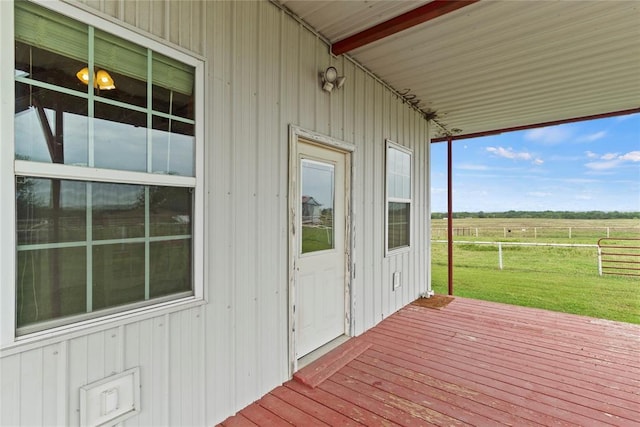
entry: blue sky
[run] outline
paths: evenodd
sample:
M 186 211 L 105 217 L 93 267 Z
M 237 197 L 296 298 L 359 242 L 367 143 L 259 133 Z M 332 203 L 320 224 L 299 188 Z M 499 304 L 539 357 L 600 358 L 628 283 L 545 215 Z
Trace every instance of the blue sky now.
M 497 212 L 512 210 L 542 211 L 546 210 L 579 211 L 599 210 L 604 211 L 640 211 L 640 113 L 603 119 L 554 126 L 473 139 L 453 141 L 453 177 L 454 211 Z M 431 144 L 432 212 L 447 212 L 447 178 L 446 143 Z

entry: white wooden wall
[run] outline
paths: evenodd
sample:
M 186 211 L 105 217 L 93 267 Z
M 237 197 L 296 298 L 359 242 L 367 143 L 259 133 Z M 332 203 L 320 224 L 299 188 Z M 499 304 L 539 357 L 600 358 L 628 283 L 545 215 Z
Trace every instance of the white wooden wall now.
M 207 59 L 206 144 L 206 293 L 209 304 L 80 336 L 63 337 L 57 342 L 0 353 L 0 425 L 79 425 L 79 387 L 134 366 L 141 366 L 141 414 L 123 425 L 214 425 L 288 379 L 288 254 L 287 206 L 288 126 L 292 124 L 355 144 L 354 163 L 355 277 L 353 293 L 356 334 L 360 334 L 426 291 L 429 274 L 428 204 L 429 184 L 429 125 L 382 84 L 348 59 L 331 57 L 324 41 L 270 2 L 86 0 L 84 5 L 201 55 Z M 385 137 L 414 150 L 413 251 L 384 258 L 384 173 Z M 321 90 L 317 74 L 331 64 L 347 77 L 345 86 L 329 95 Z M 392 292 L 391 276 L 394 271 L 402 271 L 405 285 Z

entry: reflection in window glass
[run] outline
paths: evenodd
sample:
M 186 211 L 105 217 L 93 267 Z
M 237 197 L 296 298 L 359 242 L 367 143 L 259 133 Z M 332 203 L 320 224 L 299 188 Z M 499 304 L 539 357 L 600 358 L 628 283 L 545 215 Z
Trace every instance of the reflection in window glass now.
M 147 148 L 146 115 L 132 110 L 124 109 L 101 103 L 96 103 L 95 110 L 94 130 L 95 138 L 95 166 L 101 168 L 146 172 L 147 156 Z
M 150 245 L 150 263 L 151 267 L 150 278 L 151 285 L 150 296 L 154 298 L 181 292 L 187 292 L 192 290 L 191 239 L 180 239 L 168 241 L 155 242 Z
M 92 212 L 93 236 L 94 240 L 121 239 L 143 237 L 145 233 L 145 186 L 136 185 L 101 183 L 92 183 Z
M 306 253 L 330 249 L 334 249 L 334 221 L 335 165 L 311 160 L 303 159 L 301 163 L 301 224 L 302 228 L 301 239 L 301 246 L 302 254 Z
M 389 249 L 409 246 L 410 242 L 409 211 L 409 203 L 404 203 L 390 202 L 388 205 L 388 245 Z
M 16 186 L 17 242 L 21 245 L 83 241 L 86 237 L 86 183 L 82 182 L 53 179 L 26 177 L 16 177 Z
M 388 142 L 387 149 L 387 237 L 387 250 L 397 249 L 410 246 L 410 216 L 412 199 L 411 194 L 411 153 L 408 151 Z
M 18 335 L 95 317 L 122 305 L 151 305 L 157 297 L 194 295 L 193 268 L 194 191 L 200 183 L 195 178 L 195 67 L 173 58 L 168 47 L 165 56 L 122 35 L 116 35 L 29 1 L 15 1 L 14 115 L 16 174 L 16 306 Z M 192 179 L 163 176 L 157 174 L 186 176 Z M 86 169 L 66 167 L 61 165 L 82 166 Z M 85 167 L 110 170 L 89 170 Z
M 187 235 L 191 234 L 192 210 L 192 192 L 190 188 L 149 186 L 149 195 L 151 236 L 172 236 Z
M 153 159 L 152 172 L 157 173 L 162 173 L 185 176 L 194 176 L 194 166 L 195 148 L 194 127 L 193 125 L 157 116 L 154 116 L 153 120 L 152 147 Z
M 143 244 L 122 243 L 113 245 L 97 245 L 92 249 L 93 259 L 93 279 L 92 302 L 94 310 L 111 307 L 144 300 L 145 294 L 145 249 Z
M 17 83 L 16 87 L 15 142 L 15 153 L 16 159 L 51 163 L 60 163 L 76 165 L 87 165 L 87 139 L 88 135 L 87 116 L 88 104 L 86 99 L 60 93 L 55 91 Z
M 57 318 L 85 312 L 86 308 L 86 249 L 82 247 L 75 248 L 46 249 L 19 251 L 17 255 L 17 287 L 16 314 L 18 327 Z

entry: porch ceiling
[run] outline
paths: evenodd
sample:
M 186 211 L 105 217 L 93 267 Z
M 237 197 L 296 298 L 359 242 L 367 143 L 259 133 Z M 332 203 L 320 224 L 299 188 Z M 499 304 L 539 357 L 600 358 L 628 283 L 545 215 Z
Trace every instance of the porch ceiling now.
M 423 111 L 436 114 L 436 120 L 453 134 L 467 134 L 636 109 L 640 108 L 640 1 L 498 1 L 482 0 L 351 51 L 349 55 L 402 94 L 407 93 Z M 333 43 L 423 5 L 429 1 L 317 1 L 279 0 L 282 4 Z

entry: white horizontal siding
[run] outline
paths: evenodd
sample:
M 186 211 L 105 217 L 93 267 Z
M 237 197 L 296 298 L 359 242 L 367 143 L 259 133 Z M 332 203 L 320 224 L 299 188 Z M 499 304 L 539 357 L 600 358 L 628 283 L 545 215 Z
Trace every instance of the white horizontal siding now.
M 288 378 L 288 198 L 288 126 L 292 124 L 355 144 L 353 188 L 355 235 L 354 325 L 358 335 L 415 298 L 427 285 L 427 260 L 428 124 L 381 83 L 346 57 L 332 58 L 324 41 L 269 2 L 232 2 L 95 0 L 84 3 L 112 17 L 204 56 L 207 60 L 205 161 L 206 165 L 206 305 L 124 325 L 4 357 L 0 362 L 2 378 L 0 425 L 79 425 L 79 387 L 135 366 L 141 366 L 141 413 L 123 425 L 214 425 Z M 414 150 L 413 250 L 384 258 L 385 180 L 385 138 Z M 345 86 L 329 95 L 320 89 L 318 73 L 331 64 L 347 77 Z M 401 270 L 405 285 L 394 292 L 391 288 L 391 273 Z

